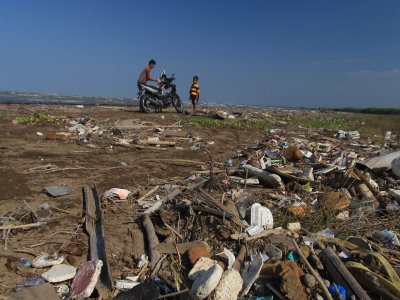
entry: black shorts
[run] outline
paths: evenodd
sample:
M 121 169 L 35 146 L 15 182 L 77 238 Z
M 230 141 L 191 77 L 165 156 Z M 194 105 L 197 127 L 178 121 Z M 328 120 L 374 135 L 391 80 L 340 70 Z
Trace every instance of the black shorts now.
M 197 104 L 198 103 L 198 99 L 197 96 L 191 95 L 190 94 L 190 99 L 193 105 Z

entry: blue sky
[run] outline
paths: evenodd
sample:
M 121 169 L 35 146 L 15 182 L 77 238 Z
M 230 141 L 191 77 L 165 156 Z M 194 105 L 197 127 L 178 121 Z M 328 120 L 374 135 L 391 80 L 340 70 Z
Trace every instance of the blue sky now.
M 158 62 L 153 74 L 158 76 L 163 68 L 176 75 L 179 94 L 186 99 L 192 76 L 199 75 L 202 94 L 200 100 L 216 102 L 308 107 L 378 106 L 383 107 L 400 107 L 400 1 L 343 0 L 337 1 L 314 0 L 300 1 L 296 0 L 208 1 L 108 1 L 2 0 L 0 6 L 0 90 L 36 91 L 105 96 L 132 97 L 136 95 L 136 82 L 138 75 L 151 57 Z

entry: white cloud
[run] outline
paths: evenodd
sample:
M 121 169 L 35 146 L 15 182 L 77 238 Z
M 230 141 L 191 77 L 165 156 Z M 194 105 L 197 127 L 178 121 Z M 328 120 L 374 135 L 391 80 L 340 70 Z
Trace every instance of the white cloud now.
M 368 62 L 370 60 L 364 59 L 356 59 L 346 58 L 348 59 L 344 59 L 326 60 L 319 60 L 313 61 L 310 63 L 314 65 L 333 64 L 352 64 Z
M 358 78 L 366 78 L 370 79 L 385 78 L 400 78 L 400 70 L 398 69 L 393 69 L 391 70 L 376 71 L 370 70 L 365 70 L 357 71 L 349 73 L 348 74 L 349 77 Z

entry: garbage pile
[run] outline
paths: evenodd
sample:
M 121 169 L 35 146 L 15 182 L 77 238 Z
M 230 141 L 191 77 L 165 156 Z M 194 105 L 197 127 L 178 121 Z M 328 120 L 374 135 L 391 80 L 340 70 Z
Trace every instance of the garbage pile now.
M 134 192 L 120 188 L 112 188 L 99 195 L 96 187 L 84 187 L 84 219 L 78 231 L 88 234 L 88 260 L 76 267 L 65 263 L 63 255 L 44 253 L 30 261 L 18 261 L 19 266 L 35 269 L 36 273 L 17 285 L 11 299 L 29 299 L 27 295 L 34 295 L 41 299 L 81 299 L 88 297 L 107 299 L 322 299 L 400 299 L 400 248 L 398 215 L 400 211 L 400 152 L 388 145 L 362 144 L 356 132 L 339 132 L 334 136 L 310 140 L 306 137 L 286 138 L 273 131 L 264 141 L 239 152 L 225 162 L 215 162 L 209 149 L 204 148 L 210 160 L 179 183 L 149 186 L 145 190 Z M 134 206 L 138 213 L 131 224 L 126 224 L 129 234 L 121 239 L 121 247 L 134 243 L 134 251 L 119 259 L 120 272 L 111 269 L 109 262 L 111 254 L 106 252 L 103 224 L 107 216 L 102 212 L 121 202 Z M 153 137 L 134 139 L 112 128 L 114 145 L 142 146 L 155 145 L 176 145 Z M 16 224 L 15 220 L 3 218 L 1 228 L 6 233 L 26 227 L 39 227 L 45 225 L 46 219 L 24 225 Z M 78 122 L 68 131 L 87 134 L 87 126 Z M 46 187 L 45 192 L 55 196 L 66 191 L 64 187 Z M 118 127 L 140 126 L 129 121 Z M 57 285 L 56 293 L 52 285 Z M 48 211 L 52 208 L 42 207 Z

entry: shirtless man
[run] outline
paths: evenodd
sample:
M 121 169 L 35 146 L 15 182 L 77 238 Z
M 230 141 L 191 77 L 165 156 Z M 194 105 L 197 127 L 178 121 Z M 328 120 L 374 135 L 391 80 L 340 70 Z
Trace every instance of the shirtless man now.
M 149 61 L 148 66 L 143 69 L 143 70 L 140 74 L 137 83 L 137 85 L 140 92 L 142 90 L 141 85 L 142 84 L 146 84 L 148 80 L 149 81 L 152 81 L 159 82 L 159 79 L 155 78 L 152 78 L 150 75 L 151 70 L 155 67 L 156 63 L 156 61 L 152 59 L 152 60 Z

